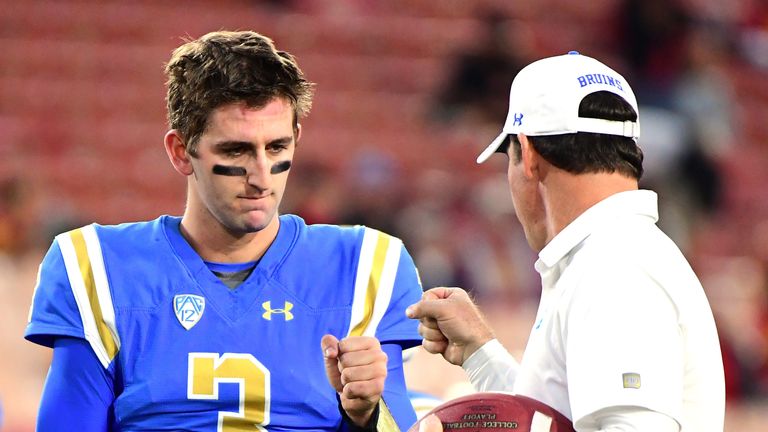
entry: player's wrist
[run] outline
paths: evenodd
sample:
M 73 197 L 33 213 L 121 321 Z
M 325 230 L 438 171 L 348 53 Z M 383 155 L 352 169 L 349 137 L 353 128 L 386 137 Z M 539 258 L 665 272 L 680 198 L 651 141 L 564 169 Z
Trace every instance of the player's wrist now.
M 365 427 L 369 423 L 371 423 L 371 420 L 375 413 L 378 406 L 379 405 L 375 405 L 367 410 L 363 411 L 347 412 L 349 419 L 356 425 L 361 427 Z
M 379 412 L 379 404 L 375 404 L 369 409 L 362 411 L 356 411 L 348 412 L 344 407 L 339 396 L 337 395 L 339 412 L 341 413 L 343 420 L 347 427 L 346 430 L 353 432 L 375 432 L 377 427 Z

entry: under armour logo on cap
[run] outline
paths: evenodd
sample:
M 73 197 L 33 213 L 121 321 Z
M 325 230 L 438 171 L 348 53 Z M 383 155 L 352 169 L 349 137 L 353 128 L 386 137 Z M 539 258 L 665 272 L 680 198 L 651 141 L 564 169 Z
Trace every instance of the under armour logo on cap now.
M 523 113 L 514 113 L 514 118 L 513 125 L 518 126 L 522 125 L 522 120 L 524 116 Z

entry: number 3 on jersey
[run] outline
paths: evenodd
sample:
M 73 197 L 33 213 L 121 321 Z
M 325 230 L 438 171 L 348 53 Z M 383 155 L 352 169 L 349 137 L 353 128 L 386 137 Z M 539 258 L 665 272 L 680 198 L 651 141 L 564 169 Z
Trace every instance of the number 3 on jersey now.
M 239 408 L 237 412 L 219 411 L 218 416 L 218 432 L 242 431 L 267 431 L 264 427 L 269 423 L 270 397 L 270 375 L 269 370 L 250 354 L 226 353 L 220 356 L 216 353 L 188 353 L 188 390 L 187 395 L 188 399 L 207 400 L 217 400 L 219 396 L 219 383 L 236 383 L 239 387 Z

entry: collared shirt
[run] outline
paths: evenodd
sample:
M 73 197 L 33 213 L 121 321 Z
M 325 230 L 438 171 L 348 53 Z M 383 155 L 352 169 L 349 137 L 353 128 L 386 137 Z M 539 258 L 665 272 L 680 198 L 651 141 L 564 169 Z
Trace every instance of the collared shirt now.
M 496 342 L 488 344 L 470 357 L 463 366 L 480 391 L 505 390 L 532 397 L 546 403 L 572 419 L 577 428 L 597 412 L 619 406 L 639 407 L 664 414 L 678 422 L 682 431 L 722 431 L 724 418 L 724 380 L 721 353 L 712 313 L 700 283 L 680 251 L 655 225 L 658 215 L 655 192 L 639 190 L 619 193 L 603 200 L 584 212 L 553 238 L 540 253 L 535 266 L 542 279 L 542 295 L 537 315 L 520 365 Z

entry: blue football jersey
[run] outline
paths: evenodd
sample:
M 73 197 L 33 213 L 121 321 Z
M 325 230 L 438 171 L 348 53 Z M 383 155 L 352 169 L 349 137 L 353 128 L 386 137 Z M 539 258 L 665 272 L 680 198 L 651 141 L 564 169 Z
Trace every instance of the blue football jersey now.
M 153 221 L 112 226 L 90 225 L 57 236 L 42 263 L 25 338 L 50 347 L 58 336 L 85 338 L 115 384 L 114 430 L 193 430 L 197 431 L 296 430 L 337 430 L 341 421 L 335 392 L 327 381 L 320 344 L 323 334 L 376 336 L 382 343 L 396 343 L 405 348 L 421 343 L 416 321 L 405 318 L 404 309 L 421 298 L 422 290 L 414 263 L 399 239 L 363 226 L 306 225 L 298 216 L 282 215 L 278 235 L 249 277 L 238 287 L 230 290 L 215 276 L 179 232 L 180 218 L 163 216 Z M 404 431 L 416 417 L 412 414 L 396 419 Z

